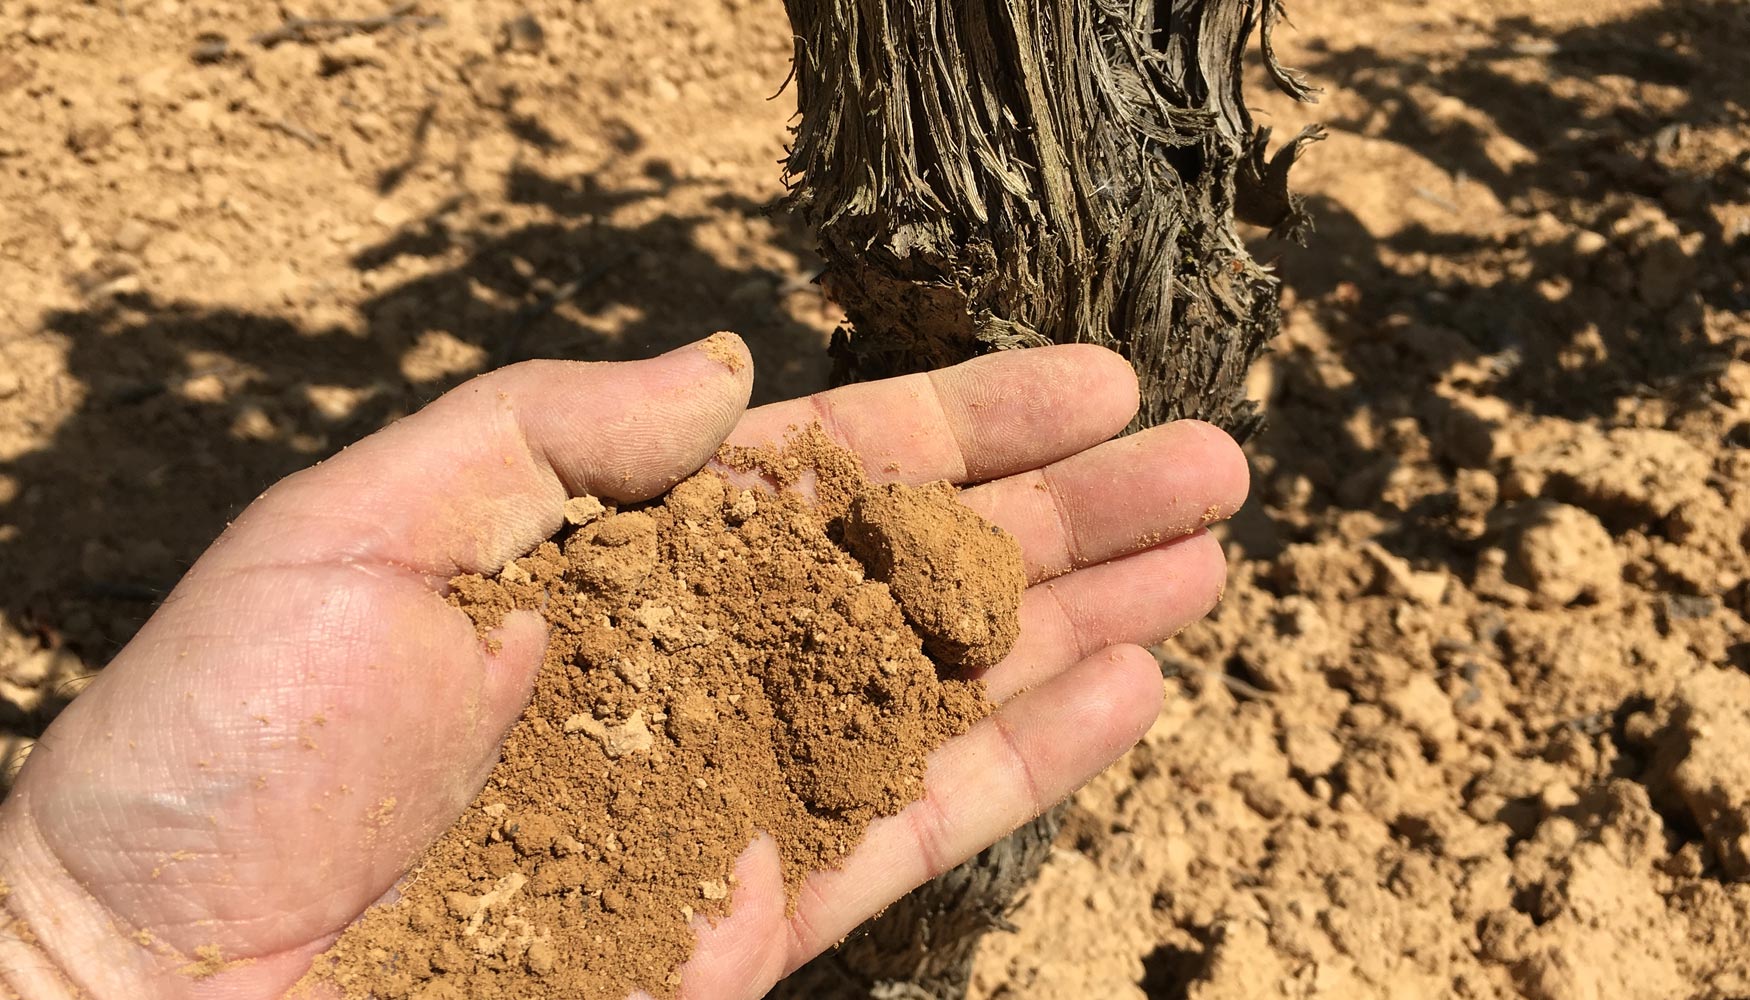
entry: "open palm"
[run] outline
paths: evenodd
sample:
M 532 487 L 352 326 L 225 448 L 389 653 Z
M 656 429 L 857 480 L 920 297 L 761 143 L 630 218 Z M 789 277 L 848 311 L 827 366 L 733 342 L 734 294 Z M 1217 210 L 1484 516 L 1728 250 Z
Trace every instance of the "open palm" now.
M 1095 775 L 1143 733 L 1158 710 L 1160 679 L 1151 656 L 1130 643 L 1155 641 L 1203 615 L 1217 599 L 1225 571 L 1221 551 L 1201 527 L 1237 508 L 1247 490 L 1244 459 L 1220 431 L 1189 421 L 1108 442 L 1136 410 L 1136 381 L 1121 358 L 1095 347 L 1061 347 L 1000 354 L 951 369 L 745 410 L 753 373 L 740 342 L 722 336 L 648 361 L 617 364 L 530 362 L 484 376 L 264 494 L 202 556 L 139 634 L 44 736 L 0 810 L 0 892 L 13 932 L 0 935 L 0 979 L 25 998 L 280 997 L 344 928 L 397 881 L 478 791 L 529 695 L 546 636 L 537 617 L 512 616 L 488 655 L 464 615 L 443 601 L 444 580 L 459 572 L 491 572 L 558 530 L 565 498 L 587 492 L 624 501 L 651 498 L 706 462 L 722 442 L 766 443 L 811 420 L 861 456 L 873 477 L 972 484 L 962 499 L 1021 540 L 1031 577 L 1018 647 L 986 676 L 998 711 L 931 757 L 925 798 L 875 825 L 842 870 L 814 875 L 788 917 L 773 845 L 757 840 L 740 859 L 733 914 L 701 934 L 680 989 L 689 998 L 752 998 L 910 888 L 976 852 Z

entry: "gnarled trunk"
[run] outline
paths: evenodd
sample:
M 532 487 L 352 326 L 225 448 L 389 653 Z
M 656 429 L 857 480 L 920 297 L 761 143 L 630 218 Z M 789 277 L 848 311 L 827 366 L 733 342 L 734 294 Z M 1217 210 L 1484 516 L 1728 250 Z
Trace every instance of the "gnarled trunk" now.
M 795 70 L 801 116 L 788 166 L 792 206 L 818 228 L 826 289 L 849 316 L 832 345 L 835 380 L 857 381 L 941 367 L 987 351 L 1064 342 L 1091 342 L 1115 349 L 1132 361 L 1143 384 L 1138 427 L 1189 416 L 1213 421 L 1243 439 L 1261 420 L 1244 391 L 1246 371 L 1278 329 L 1277 281 L 1247 253 L 1235 217 L 1299 238 L 1307 221 L 1286 183 L 1289 166 L 1318 130 L 1306 129 L 1266 160 L 1267 129 L 1255 129 L 1241 95 L 1241 61 L 1255 31 L 1276 85 L 1306 99 L 1310 88 L 1273 59 L 1269 34 L 1282 13 L 1277 0 L 785 0 L 796 36 Z M 1059 820 L 1053 813 L 901 901 L 779 993 L 951 998 L 963 994 L 976 939 L 1003 922 L 1012 900 L 1042 863 Z

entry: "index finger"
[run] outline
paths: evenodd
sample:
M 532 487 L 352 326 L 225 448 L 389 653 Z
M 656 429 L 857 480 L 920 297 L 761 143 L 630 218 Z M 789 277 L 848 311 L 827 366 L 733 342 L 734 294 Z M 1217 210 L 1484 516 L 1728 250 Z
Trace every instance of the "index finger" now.
M 944 479 L 957 483 L 978 482 L 1040 467 L 1112 437 L 1128 423 L 1138 407 L 1137 379 L 1129 364 L 1116 353 L 1097 346 L 1081 344 L 1001 351 L 942 370 L 847 386 L 750 410 L 730 435 L 729 444 L 747 446 L 779 443 L 794 429 L 818 422 L 828 436 L 860 457 L 872 480 L 918 483 Z

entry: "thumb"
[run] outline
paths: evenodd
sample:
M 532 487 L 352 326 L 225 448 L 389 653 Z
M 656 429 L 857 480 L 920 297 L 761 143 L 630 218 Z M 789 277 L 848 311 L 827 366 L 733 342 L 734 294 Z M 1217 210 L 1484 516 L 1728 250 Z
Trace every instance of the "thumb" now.
M 474 379 L 416 414 L 270 489 L 210 548 L 139 634 L 46 733 L 0 813 L 0 895 L 33 928 L 41 955 L 23 958 L 0 934 L 0 973 L 29 960 L 90 971 L 91 995 L 188 995 L 186 964 L 202 947 L 249 961 L 207 984 L 212 995 L 278 996 L 332 935 L 387 889 L 479 790 L 527 696 L 547 639 L 539 617 L 514 615 L 483 650 L 470 622 L 442 599 L 431 578 L 498 567 L 558 529 L 566 496 L 586 490 L 623 501 L 651 496 L 703 465 L 738 420 L 749 396 L 753 371 L 743 344 L 727 334 L 654 359 L 620 364 L 530 362 Z
M 200 561 L 228 568 L 243 563 L 326 561 L 387 562 L 434 576 L 494 570 L 559 529 L 566 497 L 589 493 L 623 501 L 655 496 L 704 465 L 746 409 L 754 372 L 745 345 L 733 334 L 721 333 L 653 359 L 621 363 L 531 361 L 486 374 L 449 392 L 421 411 L 361 441 L 320 465 L 285 479 L 252 505 Z

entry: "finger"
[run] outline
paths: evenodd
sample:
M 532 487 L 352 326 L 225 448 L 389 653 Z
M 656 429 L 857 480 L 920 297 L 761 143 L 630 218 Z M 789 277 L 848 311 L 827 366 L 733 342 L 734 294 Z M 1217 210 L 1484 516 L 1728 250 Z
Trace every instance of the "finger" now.
M 829 436 L 861 457 L 872 478 L 917 483 L 943 479 L 958 483 L 979 481 L 1037 467 L 1116 435 L 1135 414 L 1138 400 L 1135 373 L 1118 354 L 1092 345 L 1062 345 L 992 354 L 940 371 L 848 386 L 751 410 L 729 437 L 732 444 L 755 445 L 781 442 L 792 430 L 818 421 Z
M 1176 538 L 1231 515 L 1243 504 L 1249 488 L 1249 470 L 1242 452 L 1230 437 L 1212 425 L 1197 421 L 1178 421 L 1106 443 L 1048 466 L 970 489 L 961 495 L 964 503 L 1017 538 L 1022 547 L 1030 581 L 1049 579 L 1074 568 L 1099 563 Z
M 751 389 L 752 368 L 744 345 L 734 335 L 723 334 L 650 360 L 610 364 L 540 361 L 515 365 L 472 380 L 422 410 L 270 489 L 210 551 L 209 566 L 240 559 L 249 563 L 341 561 L 390 563 L 435 576 L 493 570 L 559 529 L 564 499 L 585 492 L 624 501 L 654 496 L 705 464 L 743 412 Z
M 736 883 L 728 915 L 714 922 L 700 915 L 691 921 L 698 939 L 694 953 L 680 970 L 680 1000 L 730 1000 L 762 997 L 782 975 L 787 954 L 785 934 L 785 900 L 781 864 L 775 843 L 763 834 L 750 843 L 737 860 L 735 871 Z
M 1021 610 L 1021 632 L 1013 651 L 985 674 L 989 698 L 1000 703 L 1022 690 L 1044 682 L 1095 651 L 1117 644 L 1151 645 L 1163 640 L 1206 615 L 1220 599 L 1226 576 L 1226 560 L 1220 544 L 1209 532 L 1200 530 L 1193 535 L 1033 586 L 1024 595 Z
M 787 969 L 793 970 L 911 889 L 969 857 L 1066 796 L 1107 766 L 1143 735 L 1157 715 L 1163 688 L 1154 657 L 1138 647 L 1120 646 L 1099 653 L 1035 689 L 1011 700 L 965 735 L 932 754 L 924 796 L 896 816 L 872 822 L 864 840 L 842 869 L 814 874 L 805 885 L 790 927 L 792 943 Z

